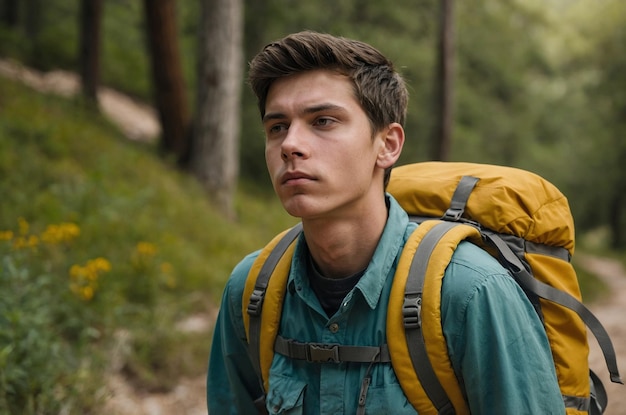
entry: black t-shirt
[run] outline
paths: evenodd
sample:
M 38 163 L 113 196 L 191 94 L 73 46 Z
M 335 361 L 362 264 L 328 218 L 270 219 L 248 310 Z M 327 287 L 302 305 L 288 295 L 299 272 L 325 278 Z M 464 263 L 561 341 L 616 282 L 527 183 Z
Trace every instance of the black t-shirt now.
M 341 278 L 328 278 L 322 275 L 315 263 L 309 252 L 307 263 L 307 272 L 311 287 L 316 295 L 322 307 L 329 317 L 335 314 L 340 307 L 344 298 L 358 282 L 365 272 L 365 269 L 357 273 L 347 277 Z

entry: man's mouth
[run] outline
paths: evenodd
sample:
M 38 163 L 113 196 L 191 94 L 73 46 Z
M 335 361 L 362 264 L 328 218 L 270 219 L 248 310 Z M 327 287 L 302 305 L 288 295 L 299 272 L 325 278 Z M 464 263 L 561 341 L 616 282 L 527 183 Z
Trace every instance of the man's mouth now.
M 305 173 L 297 171 L 287 172 L 282 175 L 281 179 L 281 183 L 289 185 L 294 184 L 299 184 L 310 181 L 315 180 L 314 177 Z

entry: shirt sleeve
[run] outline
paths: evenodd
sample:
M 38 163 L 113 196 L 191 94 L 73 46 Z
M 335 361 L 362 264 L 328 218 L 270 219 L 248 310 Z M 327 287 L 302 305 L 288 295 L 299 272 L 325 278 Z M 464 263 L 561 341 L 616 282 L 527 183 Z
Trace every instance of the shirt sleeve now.
M 467 399 L 471 412 L 483 415 L 513 413 L 544 414 L 565 414 L 565 409 L 557 380 L 550 347 L 541 321 L 523 291 L 506 271 L 484 251 L 465 242 L 457 252 L 446 273 L 442 295 L 442 318 L 452 363 L 467 395 Z
M 226 285 L 223 295 L 219 314 L 215 326 L 209 362 L 207 381 L 207 394 L 208 412 L 213 415 L 230 414 L 251 414 L 257 412 L 254 406 L 254 400 L 262 394 L 259 382 L 247 352 L 247 345 L 242 317 L 242 295 L 248 272 L 257 255 L 253 254 L 245 258 L 234 270 Z

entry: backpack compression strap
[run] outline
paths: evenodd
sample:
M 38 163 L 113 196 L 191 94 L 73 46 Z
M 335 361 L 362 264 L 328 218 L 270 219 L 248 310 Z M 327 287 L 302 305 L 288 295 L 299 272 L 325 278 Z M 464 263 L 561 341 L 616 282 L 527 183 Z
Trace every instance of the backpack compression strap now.
M 262 390 L 267 392 L 269 369 L 272 361 L 274 349 L 274 342 L 278 332 L 283 299 L 296 240 L 303 226 L 299 224 L 276 236 L 260 253 L 250 270 L 243 293 L 243 299 L 248 301 L 242 301 L 243 320 L 248 342 L 248 352 L 261 383 Z M 267 292 L 267 300 L 273 302 L 266 309 L 265 314 L 261 312 Z M 280 278 L 269 279 L 275 271 Z M 256 274 L 257 278 L 250 278 Z
M 594 335 L 599 344 L 604 355 L 605 361 L 610 374 L 611 382 L 623 384 L 616 361 L 616 355 L 612 343 L 608 334 L 600 322 L 586 306 L 569 294 L 563 291 L 557 289 L 534 278 L 526 269 L 520 260 L 506 243 L 496 233 L 492 232 L 482 231 L 486 237 L 498 250 L 500 257 L 500 262 L 512 273 L 514 277 L 522 287 L 534 293 L 540 297 L 568 308 L 574 311 L 578 314 Z

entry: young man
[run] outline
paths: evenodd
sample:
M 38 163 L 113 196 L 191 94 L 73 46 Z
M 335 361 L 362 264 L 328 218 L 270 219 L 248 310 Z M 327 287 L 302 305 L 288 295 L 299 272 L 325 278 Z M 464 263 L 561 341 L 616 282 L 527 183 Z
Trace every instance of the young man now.
M 266 138 L 266 161 L 273 186 L 286 211 L 302 220 L 303 232 L 298 239 L 291 266 L 279 332 L 282 337 L 299 341 L 361 346 L 379 346 L 386 343 L 386 313 L 394 271 L 405 242 L 415 227 L 393 198 L 384 192 L 389 171 L 400 156 L 405 138 L 403 127 L 408 97 L 404 82 L 389 60 L 371 46 L 357 41 L 311 32 L 299 32 L 267 46 L 251 61 L 250 82 L 258 100 Z M 460 244 L 446 272 L 442 292 L 442 321 L 452 363 L 473 414 L 561 414 L 565 413 L 545 332 L 530 302 L 507 273 L 492 257 L 467 242 Z M 339 414 L 416 414 L 403 393 L 390 363 L 315 363 L 294 359 L 276 352 L 271 367 L 266 402 L 268 413 Z M 264 394 L 247 352 L 247 344 L 242 317 L 242 294 L 245 280 L 258 251 L 248 256 L 235 268 L 227 284 L 215 330 L 206 389 L 210 415 L 258 413 L 253 402 Z M 371 383 L 363 395 L 362 384 L 366 375 Z

